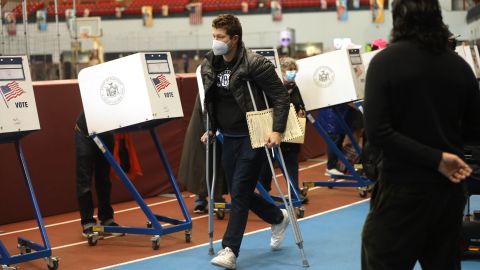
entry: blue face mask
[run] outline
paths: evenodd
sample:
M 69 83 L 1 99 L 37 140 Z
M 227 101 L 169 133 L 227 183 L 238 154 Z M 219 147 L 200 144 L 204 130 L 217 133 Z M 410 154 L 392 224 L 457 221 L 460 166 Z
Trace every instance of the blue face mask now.
M 294 70 L 287 70 L 285 76 L 285 80 L 289 82 L 293 82 L 295 79 L 296 75 L 296 71 Z

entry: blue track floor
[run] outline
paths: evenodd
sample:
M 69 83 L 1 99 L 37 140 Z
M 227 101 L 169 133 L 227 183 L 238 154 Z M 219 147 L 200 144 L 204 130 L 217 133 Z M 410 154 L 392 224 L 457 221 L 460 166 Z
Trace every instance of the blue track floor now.
M 320 270 L 351 270 L 360 269 L 360 234 L 368 209 L 368 202 L 364 202 L 305 219 L 299 222 L 304 242 L 304 249 L 311 269 Z M 300 252 L 295 243 L 292 230 L 289 226 L 282 250 L 273 252 L 269 247 L 270 229 L 250 234 L 244 237 L 241 252 L 237 262 L 237 269 L 287 270 L 292 269 L 303 269 Z M 170 253 L 104 269 L 118 270 L 177 269 L 221 269 L 210 264 L 211 256 L 208 255 L 208 246 L 204 245 L 186 250 Z M 480 260 L 462 261 L 462 270 L 480 270 Z M 472 209 L 480 209 L 480 196 L 472 196 Z M 217 252 L 220 248 L 220 243 L 216 242 L 214 246 Z M 416 269 L 422 269 L 417 265 Z

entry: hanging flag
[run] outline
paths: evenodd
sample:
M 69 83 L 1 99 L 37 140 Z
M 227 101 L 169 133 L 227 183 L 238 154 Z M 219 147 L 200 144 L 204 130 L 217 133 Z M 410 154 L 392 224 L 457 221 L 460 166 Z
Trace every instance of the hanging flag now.
M 37 27 L 40 32 L 45 32 L 47 28 L 47 14 L 46 9 L 40 9 L 36 11 L 36 17 Z
M 372 13 L 372 21 L 375 23 L 383 23 L 384 21 L 384 0 L 370 0 L 370 6 Z
M 71 33 L 75 33 L 74 25 L 74 18 L 76 13 L 75 9 L 65 9 L 65 19 L 67 23 L 67 27 L 70 31 Z
M 189 20 L 191 25 L 197 25 L 202 24 L 202 3 L 198 2 L 194 3 L 191 3 L 187 5 L 187 8 L 189 12 Z
M 169 6 L 165 4 L 163 5 L 162 6 L 162 16 L 167 17 L 169 14 Z
M 272 0 L 271 3 L 270 7 L 271 7 L 272 20 L 275 21 L 281 21 L 282 19 L 282 7 L 280 1 L 276 0 Z
M 153 10 L 152 6 L 142 6 L 141 10 L 143 26 L 148 27 L 152 27 L 153 25 Z
M 7 102 L 25 93 L 26 92 L 22 89 L 21 88 L 16 81 L 11 82 L 3 86 L 0 86 L 1 92 L 3 97 Z
M 353 8 L 358 9 L 360 8 L 360 0 L 353 0 L 353 1 L 352 5 L 353 3 Z
M 326 10 L 328 6 L 327 0 L 321 0 L 320 2 L 321 8 L 322 10 Z
M 5 12 L 5 22 L 7 30 L 8 35 L 11 36 L 16 36 L 16 14 L 13 12 Z
M 241 3 L 241 7 L 242 13 L 248 13 L 249 7 L 249 5 L 247 1 L 242 1 Z
M 337 12 L 337 19 L 340 21 L 347 21 L 348 19 L 347 1 L 348 0 L 336 0 Z
M 122 14 L 125 8 L 123 7 L 115 7 L 115 17 L 118 18 L 122 18 Z
M 164 74 L 161 74 L 155 78 L 152 78 L 152 81 L 157 92 L 157 93 L 164 89 L 170 85 L 170 83 L 167 79 Z

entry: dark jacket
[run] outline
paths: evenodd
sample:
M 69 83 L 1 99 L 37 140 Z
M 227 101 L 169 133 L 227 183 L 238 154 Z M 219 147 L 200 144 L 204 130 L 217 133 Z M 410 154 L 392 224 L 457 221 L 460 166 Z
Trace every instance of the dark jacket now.
M 272 63 L 262 56 L 248 50 L 242 44 L 238 50 L 237 55 L 237 60 L 231 71 L 229 87 L 241 110 L 245 113 L 249 111 L 254 111 L 254 107 L 249 92 L 246 81 L 250 81 L 258 110 L 262 110 L 266 108 L 263 96 L 261 91 L 265 91 L 270 107 L 274 107 L 272 130 L 278 132 L 284 132 L 288 115 L 289 107 L 289 98 L 288 93 L 279 77 L 278 76 Z M 213 93 L 212 89 L 216 79 L 217 75 L 214 67 L 218 66 L 223 60 L 223 56 L 215 56 L 211 50 L 206 55 L 201 65 L 201 71 L 205 92 L 205 107 L 211 121 L 210 130 L 216 130 L 217 126 L 214 118 Z

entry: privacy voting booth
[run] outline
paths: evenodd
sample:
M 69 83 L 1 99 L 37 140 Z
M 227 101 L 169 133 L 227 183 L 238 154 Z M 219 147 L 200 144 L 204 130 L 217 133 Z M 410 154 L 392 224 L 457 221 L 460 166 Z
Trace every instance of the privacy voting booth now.
M 27 166 L 20 143 L 21 138 L 32 132 L 40 129 L 40 127 L 32 84 L 30 73 L 28 60 L 26 56 L 2 56 L 0 59 L 0 93 L 1 97 L 0 112 L 0 143 L 14 143 L 29 195 L 30 199 L 32 203 L 40 232 L 43 241 L 43 245 L 31 241 L 21 237 L 18 238 L 19 255 L 10 255 L 4 245 L 0 241 L 0 264 L 3 269 L 16 269 L 10 265 L 41 258 L 45 259 L 47 263 L 48 269 L 58 269 L 58 258 L 51 256 L 51 248 L 29 174 Z M 0 179 L 6 183 L 11 179 Z M 9 166 L 7 163 L 2 166 Z
M 153 53 L 139 53 L 83 69 L 79 74 L 78 80 L 88 129 L 90 135 L 141 208 L 148 219 L 148 228 L 102 226 L 94 227 L 94 233 L 88 236 L 89 245 L 96 245 L 98 237 L 100 232 L 140 234 L 154 235 L 151 239 L 153 249 L 158 249 L 161 235 L 184 230 L 186 241 L 190 242 L 192 222 L 168 161 L 155 129 L 159 125 L 175 118 L 183 117 L 183 113 L 171 57 L 169 52 L 157 52 Z M 105 145 L 97 135 L 104 132 L 126 131 L 148 129 L 168 175 L 170 183 L 174 191 L 182 212 L 184 220 L 179 220 L 153 214 L 152 212 Z M 158 221 L 167 222 L 171 226 L 163 227 Z
M 357 101 L 363 99 L 366 73 L 361 54 L 359 49 L 342 49 L 298 60 L 297 62 L 299 70 L 295 80 L 298 86 L 305 104 L 308 119 L 337 155 L 340 161 L 345 164 L 346 169 L 350 173 L 343 175 L 331 175 L 334 180 L 339 179 L 351 180 L 352 181 L 338 182 L 333 181 L 325 182 L 304 182 L 304 185 L 311 186 L 325 186 L 329 187 L 338 186 L 343 186 L 366 187 L 371 183 L 368 179 L 360 175 L 354 167 L 345 157 L 341 151 L 330 138 L 328 134 L 323 127 L 320 118 L 315 119 L 312 115 L 310 111 L 331 107 L 336 114 L 336 120 L 349 137 L 359 155 L 361 150 L 344 120 L 339 116 L 336 106 L 342 104 Z M 367 195 L 366 190 L 361 190 L 359 194 L 363 197 Z

